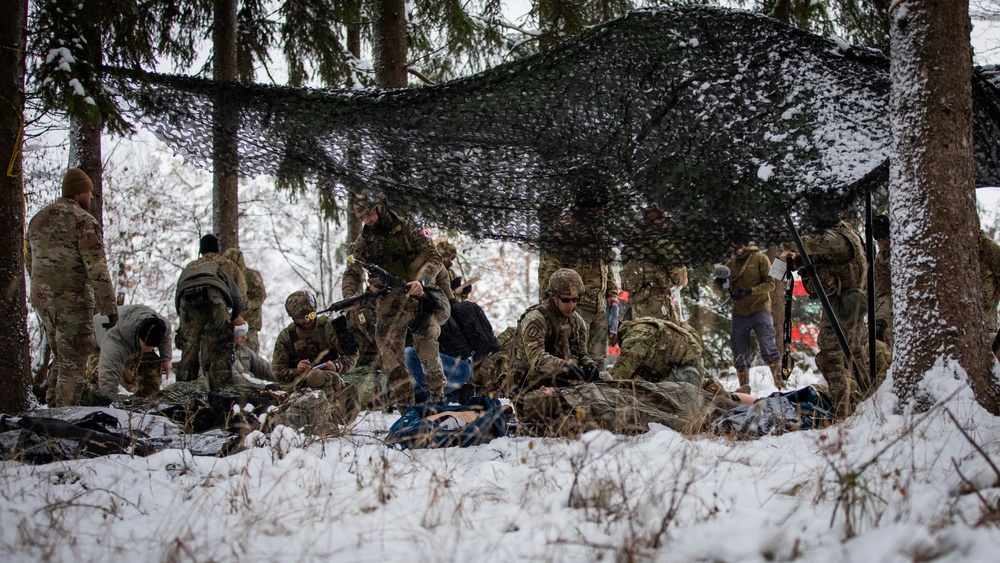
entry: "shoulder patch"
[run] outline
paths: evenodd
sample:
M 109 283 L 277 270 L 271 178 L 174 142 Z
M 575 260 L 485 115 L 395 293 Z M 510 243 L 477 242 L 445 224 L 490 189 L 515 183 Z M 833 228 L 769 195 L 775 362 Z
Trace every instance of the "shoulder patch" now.
M 421 230 L 421 234 L 426 238 L 431 238 L 431 234 L 430 230 L 426 227 L 422 227 Z

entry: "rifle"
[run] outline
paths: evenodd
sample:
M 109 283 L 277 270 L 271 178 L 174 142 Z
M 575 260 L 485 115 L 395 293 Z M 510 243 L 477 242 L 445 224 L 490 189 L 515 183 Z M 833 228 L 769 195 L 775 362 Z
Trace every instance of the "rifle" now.
M 375 291 L 366 291 L 359 295 L 350 297 L 336 302 L 324 309 L 315 313 L 318 315 L 333 312 L 340 312 L 348 308 L 365 303 L 369 301 L 373 301 L 379 297 L 388 293 L 392 288 L 387 286 Z
M 783 329 L 783 336 L 784 350 L 782 360 L 782 377 L 785 382 L 789 380 L 793 366 L 793 362 L 790 351 L 792 340 L 792 305 L 794 286 L 794 271 L 789 267 L 786 272 L 785 278 L 787 285 L 785 292 L 785 297 Z
M 375 264 L 363 262 L 350 255 L 347 259 L 348 265 L 357 264 L 366 270 L 371 275 L 375 275 L 381 280 L 385 287 L 381 289 L 389 288 L 388 290 L 398 289 L 407 290 L 408 281 L 401 278 L 390 273 L 381 267 Z

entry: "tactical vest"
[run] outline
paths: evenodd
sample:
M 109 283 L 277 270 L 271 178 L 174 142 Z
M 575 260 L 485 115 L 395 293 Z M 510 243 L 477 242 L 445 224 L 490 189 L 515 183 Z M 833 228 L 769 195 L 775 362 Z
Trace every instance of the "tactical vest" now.
M 411 262 L 416 258 L 416 249 L 406 235 L 404 222 L 392 212 L 388 212 L 382 220 L 386 223 L 375 228 L 365 227 L 362 234 L 365 240 L 367 260 L 376 264 L 395 276 L 408 280 L 412 279 L 410 269 Z M 380 280 L 374 280 L 379 288 Z
M 673 322 L 658 318 L 647 317 L 634 321 L 629 321 L 632 326 L 643 324 L 651 327 L 657 330 L 657 336 L 654 344 L 655 356 L 660 356 L 670 364 L 687 365 L 701 366 L 701 347 L 696 337 L 689 331 L 683 327 Z M 626 333 L 630 327 L 626 326 L 620 332 L 620 334 Z
M 219 264 L 213 261 L 206 261 L 201 263 L 186 267 L 182 272 L 176 287 L 175 304 L 179 310 L 180 299 L 185 293 L 190 294 L 191 290 L 206 287 L 211 287 L 221 291 L 227 304 L 231 308 L 234 304 L 228 281 L 228 276 L 220 270 Z
M 848 223 L 841 222 L 831 230 L 843 236 L 849 243 L 851 247 L 851 256 L 819 255 L 815 257 L 810 256 L 821 284 L 829 297 L 838 297 L 844 290 L 854 288 L 863 288 L 865 284 L 866 265 L 865 256 L 860 237 Z M 811 277 L 803 274 L 803 286 L 811 298 L 816 298 L 818 294 L 813 286 Z

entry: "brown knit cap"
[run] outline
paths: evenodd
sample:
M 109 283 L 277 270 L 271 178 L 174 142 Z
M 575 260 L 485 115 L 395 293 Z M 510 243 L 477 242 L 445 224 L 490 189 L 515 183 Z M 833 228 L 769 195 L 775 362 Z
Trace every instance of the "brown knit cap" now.
M 79 168 L 71 168 L 64 177 L 62 185 L 62 197 L 73 197 L 77 195 L 89 192 L 93 190 L 93 183 L 87 174 Z

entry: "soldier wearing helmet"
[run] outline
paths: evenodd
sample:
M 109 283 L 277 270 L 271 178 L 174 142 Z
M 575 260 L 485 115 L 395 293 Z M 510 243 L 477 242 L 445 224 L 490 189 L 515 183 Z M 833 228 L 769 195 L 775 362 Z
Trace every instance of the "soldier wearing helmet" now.
M 357 360 L 356 342 L 349 342 L 342 346 L 338 332 L 334 328 L 334 322 L 324 315 L 316 316 L 317 305 L 315 297 L 309 291 L 301 290 L 289 295 L 285 302 L 285 310 L 294 321 L 279 333 L 271 360 L 271 371 L 277 381 L 338 392 L 344 385 L 340 376 L 353 368 Z
M 374 263 L 396 276 L 409 281 L 405 291 L 398 290 L 379 297 L 375 305 L 376 329 L 376 343 L 379 350 L 382 370 L 387 374 L 389 386 L 399 406 L 413 404 L 414 397 L 410 376 L 405 368 L 404 353 L 409 325 L 422 312 L 424 287 L 432 284 L 443 266 L 441 258 L 425 231 L 409 220 L 401 217 L 387 207 L 384 194 L 377 193 L 357 203 L 353 210 L 364 223 L 362 232 L 352 245 L 350 253 L 362 262 Z M 442 328 L 436 318 L 433 322 L 420 323 L 411 331 L 413 344 L 425 373 L 432 402 L 444 402 L 445 377 L 439 354 L 438 337 Z M 366 289 L 365 272 L 359 264 L 349 264 L 343 276 L 342 287 L 345 298 L 358 294 Z M 381 279 L 373 279 L 372 284 L 381 288 Z
M 521 390 L 537 389 L 544 386 L 555 387 L 569 386 L 599 379 L 601 368 L 588 353 L 586 346 L 588 334 L 586 323 L 575 310 L 585 289 L 581 276 L 574 269 L 562 268 L 556 270 L 548 279 L 543 302 L 528 309 L 519 320 L 515 337 L 514 356 L 512 371 Z

